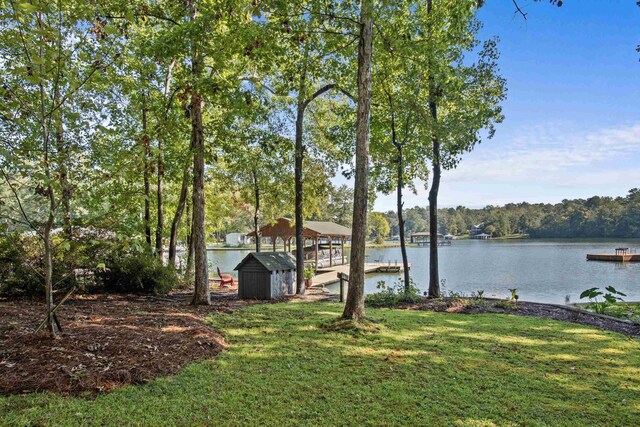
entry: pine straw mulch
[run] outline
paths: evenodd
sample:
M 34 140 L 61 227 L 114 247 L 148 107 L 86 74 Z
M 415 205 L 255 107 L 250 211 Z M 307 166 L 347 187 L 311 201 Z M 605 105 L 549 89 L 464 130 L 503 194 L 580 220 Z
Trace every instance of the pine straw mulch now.
M 570 307 L 551 304 L 538 303 L 521 301 L 516 304 L 505 300 L 460 298 L 443 298 L 441 299 L 425 299 L 422 303 L 402 305 L 402 308 L 420 310 L 455 313 L 472 314 L 490 313 L 511 314 L 557 320 L 575 323 L 620 333 L 637 338 L 640 338 L 640 325 L 608 317 L 603 317 Z
M 64 303 L 57 313 L 64 330 L 58 339 L 52 340 L 46 331 L 34 332 L 44 317 L 43 302 L 26 299 L 0 299 L 0 395 L 49 391 L 72 395 L 85 394 L 89 396 L 128 384 L 144 383 L 154 378 L 173 374 L 186 364 L 212 357 L 224 349 L 226 345 L 223 337 L 204 323 L 204 315 L 213 312 L 229 312 L 257 301 L 239 301 L 234 291 L 213 291 L 211 307 L 190 307 L 188 293 L 177 293 L 162 297 L 149 297 L 134 295 L 91 295 L 77 296 Z

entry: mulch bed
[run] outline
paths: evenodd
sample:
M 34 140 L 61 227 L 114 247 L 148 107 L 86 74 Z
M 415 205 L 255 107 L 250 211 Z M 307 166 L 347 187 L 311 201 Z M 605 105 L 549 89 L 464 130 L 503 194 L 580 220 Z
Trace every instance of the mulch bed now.
M 439 300 L 427 300 L 418 304 L 405 305 L 403 308 L 432 311 L 473 314 L 490 313 L 512 314 L 551 319 L 575 323 L 612 331 L 635 337 L 640 337 L 640 325 L 602 317 L 566 307 L 556 305 L 521 301 L 511 307 L 504 307 L 504 301 L 491 299 L 483 299 L 478 302 L 464 298 L 446 298 Z
M 51 391 L 66 394 L 85 394 L 89 396 L 131 383 L 144 383 L 156 377 L 174 374 L 186 364 L 212 357 L 225 348 L 224 337 L 204 324 L 204 316 L 211 312 L 229 312 L 247 304 L 256 303 L 237 300 L 235 293 L 220 291 L 212 294 L 213 305 L 206 307 L 193 307 L 188 304 L 190 295 L 186 293 L 159 297 L 148 297 L 133 295 L 98 295 L 78 296 L 67 301 L 57 312 L 64 331 L 53 341 L 46 331 L 33 333 L 44 316 L 43 302 L 25 299 L 0 299 L 0 394 L 12 394 Z

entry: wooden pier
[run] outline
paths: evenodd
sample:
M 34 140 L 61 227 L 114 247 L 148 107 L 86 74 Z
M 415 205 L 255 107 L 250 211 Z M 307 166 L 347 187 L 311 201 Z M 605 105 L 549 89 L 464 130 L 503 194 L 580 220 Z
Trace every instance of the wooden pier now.
M 322 287 L 339 282 L 339 274 L 349 275 L 350 264 L 340 265 L 329 268 L 324 268 L 319 270 L 317 275 L 313 277 L 313 287 Z M 403 271 L 403 264 L 387 263 L 365 263 L 365 274 L 376 273 L 399 273 Z M 412 268 L 410 264 L 408 268 Z
M 627 247 L 616 247 L 615 250 L 615 254 L 587 254 L 587 260 L 613 262 L 621 263 L 632 262 L 640 262 L 640 256 L 635 249 Z
M 622 263 L 631 262 L 640 262 L 640 254 L 587 254 L 587 261 L 601 261 Z

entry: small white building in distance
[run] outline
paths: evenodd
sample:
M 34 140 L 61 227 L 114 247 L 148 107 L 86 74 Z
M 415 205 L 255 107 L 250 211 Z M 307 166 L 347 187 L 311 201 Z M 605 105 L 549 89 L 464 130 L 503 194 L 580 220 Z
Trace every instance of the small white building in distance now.
M 245 234 L 243 233 L 228 233 L 225 238 L 225 244 L 228 246 L 239 246 L 243 245 L 247 242 L 247 238 Z

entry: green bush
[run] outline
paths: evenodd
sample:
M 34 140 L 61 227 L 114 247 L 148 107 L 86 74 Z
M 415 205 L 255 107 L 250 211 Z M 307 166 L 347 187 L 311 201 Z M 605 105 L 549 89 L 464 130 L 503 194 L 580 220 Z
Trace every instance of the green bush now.
M 381 291 L 376 293 L 366 295 L 365 300 L 365 305 L 372 307 L 392 307 L 402 303 L 416 303 L 422 301 L 423 299 L 418 288 L 414 284 L 412 279 L 408 289 L 405 289 L 404 283 L 401 280 L 392 285 L 388 287 L 384 281 L 379 281 L 377 287 Z
M 582 292 L 579 299 L 589 298 L 591 310 L 604 315 L 608 307 L 624 301 L 621 297 L 626 297 L 626 294 L 616 290 L 613 286 L 609 286 L 605 287 L 606 293 L 596 287 L 588 289 Z M 602 295 L 602 299 L 598 298 Z
M 44 253 L 42 243 L 38 237 L 21 235 L 17 233 L 0 234 L 0 295 L 17 296 L 39 296 L 45 294 L 43 273 L 44 261 Z M 62 258 L 53 255 L 53 283 L 56 284 L 56 289 L 65 289 L 71 287 L 71 278 L 66 274 Z
M 145 248 L 134 239 L 120 239 L 99 230 L 91 230 L 86 229 L 78 233 L 71 243 L 58 234 L 52 235 L 53 257 L 53 278 L 54 290 L 63 292 L 75 285 L 80 293 L 98 291 L 136 293 L 165 293 L 176 287 L 178 283 L 177 275 L 173 268 L 166 267 Z M 43 245 L 40 238 L 16 233 L 0 234 L 0 295 L 19 296 L 40 296 L 44 294 L 43 259 Z M 74 270 L 84 272 L 77 279 Z
M 374 243 L 380 245 L 385 243 L 385 239 L 381 236 L 376 236 L 374 240 Z
M 150 253 L 144 252 L 136 254 L 125 254 L 113 257 L 105 263 L 105 268 L 97 269 L 97 278 L 98 286 L 106 292 L 152 294 L 165 294 L 178 286 L 178 277 L 175 269 L 163 265 L 161 261 Z
M 616 302 L 618 303 L 608 305 L 605 307 L 602 313 L 611 316 L 623 319 L 631 320 L 635 322 L 640 322 L 640 303 L 620 302 Z M 584 307 L 588 310 L 595 311 L 600 308 L 594 303 L 590 303 Z
M 37 265 L 32 265 L 34 260 L 29 255 L 29 249 L 22 243 L 19 234 L 11 234 L 5 235 L 0 238 L 0 294 L 7 295 L 37 295 L 44 292 L 43 281 L 42 277 L 38 274 L 36 269 Z
M 517 308 L 517 304 L 515 301 L 509 300 L 503 300 L 496 303 L 495 306 L 506 310 L 516 310 Z

